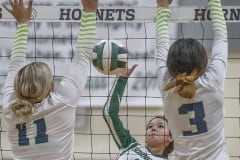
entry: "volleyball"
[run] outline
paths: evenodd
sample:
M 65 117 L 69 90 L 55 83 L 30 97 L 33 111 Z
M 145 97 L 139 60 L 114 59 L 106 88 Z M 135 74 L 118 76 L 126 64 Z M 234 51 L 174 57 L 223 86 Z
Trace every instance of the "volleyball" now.
M 126 67 L 127 59 L 127 53 L 128 53 L 127 49 L 120 41 L 116 40 L 102 40 L 96 44 L 93 49 L 93 53 L 92 60 L 93 64 L 97 71 L 98 71 L 103 74 L 107 75 L 111 75 L 115 74 L 120 70 L 118 69 L 124 68 Z

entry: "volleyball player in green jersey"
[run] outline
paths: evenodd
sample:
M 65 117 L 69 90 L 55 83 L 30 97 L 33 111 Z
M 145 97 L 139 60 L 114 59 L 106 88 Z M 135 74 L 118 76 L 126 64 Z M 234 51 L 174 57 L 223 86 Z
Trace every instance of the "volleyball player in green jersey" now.
M 9 0 L 11 8 L 4 6 L 15 18 L 18 23 L 16 37 L 12 49 L 8 73 L 3 94 L 3 110 L 7 131 L 15 160 L 74 160 L 74 133 L 76 105 L 83 90 L 89 73 L 92 49 L 94 44 L 96 32 L 96 11 L 98 4 L 98 0 L 82 0 L 84 11 L 82 17 L 80 31 L 78 35 L 76 49 L 71 64 L 68 65 L 68 69 L 60 83 L 53 85 L 53 75 L 48 65 L 42 62 L 35 62 L 25 65 L 26 58 L 26 47 L 28 36 L 28 23 L 30 19 L 32 10 L 32 0 L 30 0 L 28 8 L 24 8 L 23 0 Z
M 157 65 L 157 75 L 160 88 L 163 99 L 165 110 L 165 115 L 169 122 L 169 126 L 173 136 L 175 151 L 175 160 L 228 160 L 229 156 L 225 150 L 224 122 L 223 105 L 224 98 L 223 94 L 224 82 L 227 64 L 228 50 L 227 30 L 220 0 L 209 0 L 208 5 L 210 13 L 214 36 L 211 58 L 208 65 L 208 59 L 207 54 L 203 46 L 197 41 L 193 39 L 180 39 L 173 43 L 169 49 L 168 20 L 169 20 L 170 12 L 168 8 L 170 1 L 166 0 L 157 0 L 158 4 L 157 21 L 156 25 L 157 35 L 157 51 L 156 55 Z
M 173 147 L 173 141 L 170 130 L 168 128 L 167 120 L 162 116 L 158 116 L 151 119 L 146 126 L 146 130 L 145 145 L 138 143 L 136 139 L 130 135 L 129 130 L 125 129 L 119 117 L 119 109 L 121 101 L 122 96 L 127 83 L 128 78 L 136 67 L 136 64 L 130 69 L 126 69 L 121 70 L 118 74 L 120 76 L 115 82 L 112 90 L 104 108 L 103 112 L 104 118 L 117 145 L 120 150 L 117 159 L 120 160 L 168 160 L 168 154 L 172 153 Z

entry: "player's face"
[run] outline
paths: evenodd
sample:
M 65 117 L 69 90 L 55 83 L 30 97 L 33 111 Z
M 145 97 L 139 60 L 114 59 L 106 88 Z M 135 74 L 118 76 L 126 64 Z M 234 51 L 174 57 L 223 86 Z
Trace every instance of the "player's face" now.
M 170 134 L 170 129 L 169 131 L 167 123 L 164 119 L 158 118 L 154 118 L 148 125 L 146 131 L 146 137 L 145 142 L 146 140 L 146 145 L 151 147 L 160 146 L 167 146 L 171 141 L 172 143 L 172 138 Z

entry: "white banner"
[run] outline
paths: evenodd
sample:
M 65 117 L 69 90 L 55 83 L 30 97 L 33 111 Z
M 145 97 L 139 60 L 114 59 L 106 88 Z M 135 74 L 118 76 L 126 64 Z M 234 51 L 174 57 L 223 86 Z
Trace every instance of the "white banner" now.
M 100 22 L 135 22 L 133 23 L 140 22 L 153 22 L 155 15 L 156 11 L 156 7 L 109 7 L 105 8 L 99 8 L 97 12 L 97 20 Z M 71 22 L 78 22 L 81 20 L 82 10 L 80 7 L 72 6 L 38 6 L 34 8 L 32 17 L 33 21 L 39 22 L 43 21 L 52 22 L 60 22 L 64 21 Z M 203 21 L 207 21 L 211 20 L 209 12 L 205 7 L 194 6 L 190 6 L 184 7 L 171 7 L 171 14 L 170 21 L 176 23 L 198 22 Z M 224 12 L 225 18 L 227 22 L 240 22 L 240 6 L 225 6 L 223 10 Z M 14 20 L 8 12 L 2 8 L 0 8 L 0 21 L 12 21 Z

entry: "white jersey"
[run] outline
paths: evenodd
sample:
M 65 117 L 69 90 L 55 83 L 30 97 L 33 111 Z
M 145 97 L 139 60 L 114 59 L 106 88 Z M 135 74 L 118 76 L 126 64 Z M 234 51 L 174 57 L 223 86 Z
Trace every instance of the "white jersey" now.
M 195 81 L 197 88 L 195 96 L 191 99 L 182 98 L 172 90 L 164 91 L 162 89 L 172 78 L 169 73 L 166 64 L 169 45 L 168 28 L 168 19 L 171 12 L 166 8 L 159 8 L 157 16 L 157 56 L 156 54 L 158 71 L 158 80 L 163 98 L 165 112 L 169 127 L 173 135 L 176 160 L 228 160 L 229 158 L 225 151 L 224 142 L 224 125 L 223 102 L 224 98 L 223 93 L 223 88 L 226 70 L 228 49 L 226 25 L 223 15 L 220 0 L 209 0 L 209 6 L 211 13 L 212 23 L 215 36 L 212 51 L 211 59 L 207 69 L 204 74 Z
M 120 151 L 118 155 L 117 160 L 168 160 L 168 158 L 164 156 L 161 156 L 153 155 L 146 146 L 140 144 L 136 142 L 131 144 L 126 148 L 124 148 L 120 149 Z
M 11 60 L 3 97 L 3 108 L 7 131 L 15 159 L 18 160 L 72 160 L 74 151 L 74 142 L 75 108 L 87 79 L 89 72 L 90 58 L 95 38 L 96 26 L 96 14 L 91 12 L 83 13 L 82 23 L 78 37 L 76 51 L 74 55 L 72 63 L 68 67 L 68 71 L 61 81 L 50 94 L 49 96 L 40 103 L 34 105 L 34 110 L 32 124 L 20 123 L 11 111 L 10 105 L 16 98 L 13 87 L 13 83 L 16 73 L 24 64 L 25 60 L 28 29 L 27 24 L 19 24 L 16 37 L 11 54 Z

